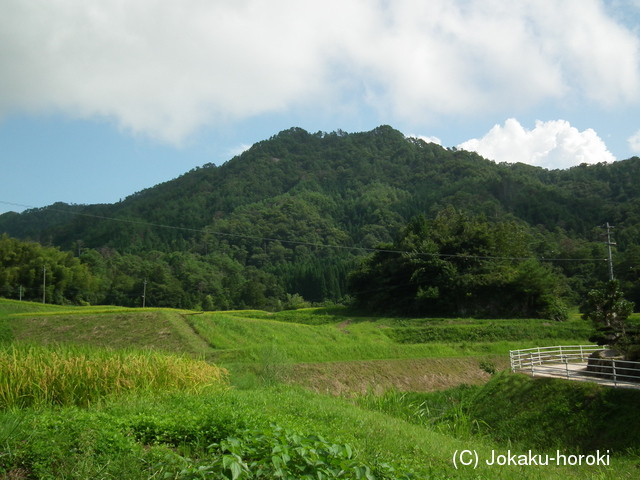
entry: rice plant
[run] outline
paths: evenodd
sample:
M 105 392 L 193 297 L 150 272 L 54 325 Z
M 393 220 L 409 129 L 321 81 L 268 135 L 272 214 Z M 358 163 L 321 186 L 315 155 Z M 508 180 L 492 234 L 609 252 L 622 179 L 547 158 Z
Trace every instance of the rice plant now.
M 228 383 L 227 371 L 202 361 L 183 356 L 167 355 L 152 351 L 123 351 L 73 346 L 43 346 L 15 343 L 0 349 L 0 408 L 52 405 L 69 405 L 86 406 L 103 397 L 128 393 L 157 392 L 176 390 L 194 392 L 210 388 L 225 388 Z

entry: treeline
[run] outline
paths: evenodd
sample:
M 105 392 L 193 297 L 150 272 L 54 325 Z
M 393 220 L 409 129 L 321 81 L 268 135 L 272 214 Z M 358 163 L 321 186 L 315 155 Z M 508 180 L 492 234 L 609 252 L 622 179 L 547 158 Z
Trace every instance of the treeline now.
M 628 298 L 640 306 L 640 159 L 636 157 L 611 164 L 583 165 L 558 172 L 520 164 L 496 164 L 473 153 L 450 149 L 408 137 L 386 125 L 365 133 L 310 133 L 295 127 L 260 143 L 221 166 L 206 165 L 112 205 L 56 205 L 0 216 L 0 230 L 15 238 L 58 248 L 85 266 L 96 281 L 85 296 L 63 296 L 67 301 L 139 305 L 146 277 L 148 305 L 194 308 L 278 308 L 296 294 L 311 302 L 340 301 L 379 286 L 347 286 L 347 278 L 376 246 L 389 245 L 402 250 L 416 247 L 405 237 L 411 220 L 422 215 L 427 226 L 426 239 L 436 243 L 438 253 L 454 247 L 449 243 L 438 244 L 433 237 L 451 208 L 472 228 L 487 232 L 515 229 L 524 239 L 523 256 L 559 260 L 540 263 L 558 277 L 565 303 L 578 303 L 597 282 L 607 280 L 606 251 L 599 226 L 607 222 L 615 226 L 614 269 Z M 505 256 L 515 248 L 503 242 L 491 250 L 495 256 Z M 0 294 L 17 298 L 14 274 Z M 423 286 L 421 295 L 435 295 L 434 284 Z M 377 252 L 367 265 L 381 261 Z
M 356 306 L 366 310 L 408 316 L 506 317 L 541 317 L 564 321 L 568 316 L 567 301 L 569 290 L 567 279 L 560 269 L 538 257 L 532 246 L 531 237 L 523 226 L 515 222 L 489 223 L 482 217 L 470 217 L 450 207 L 440 212 L 435 219 L 429 221 L 423 216 L 414 218 L 393 243 L 379 246 L 375 253 L 363 261 L 359 269 L 350 274 L 350 288 L 354 293 Z
M 360 309 L 371 312 L 419 316 L 544 317 L 559 320 L 565 318 L 568 306 L 582 303 L 589 291 L 609 276 L 604 243 L 573 240 L 558 232 L 534 231 L 520 222 L 490 222 L 483 216 L 474 217 L 448 206 L 430 221 L 423 216 L 415 217 L 402 229 L 394 242 L 378 245 L 373 253 L 298 245 L 293 250 L 277 242 L 265 242 L 265 249 L 239 261 L 228 245 L 218 242 L 207 245 L 208 252 L 171 252 L 151 251 L 143 255 L 119 252 L 110 246 L 97 249 L 79 248 L 72 252 L 12 238 L 5 234 L 0 237 L 0 297 L 40 301 L 60 304 L 110 304 L 136 307 L 145 304 L 149 306 L 209 310 L 254 308 L 274 311 L 307 306 L 311 303 L 349 303 Z M 629 300 L 640 303 L 640 281 L 638 271 L 640 248 L 634 246 L 615 256 L 615 270 Z
M 0 237 L 0 296 L 8 298 L 21 298 L 27 300 L 43 300 L 52 303 L 72 303 L 81 304 L 96 299 L 91 295 L 98 287 L 99 281 L 92 273 L 89 267 L 69 252 L 63 252 L 56 248 L 46 248 L 34 242 L 24 242 L 10 238 L 5 234 Z
M 304 300 L 299 296 L 286 293 L 281 281 L 274 275 L 252 266 L 244 266 L 225 255 L 213 254 L 205 255 L 189 252 L 164 253 L 159 251 L 152 251 L 145 255 L 122 254 L 111 248 L 93 249 L 81 249 L 78 256 L 55 247 L 44 247 L 37 243 L 18 240 L 4 234 L 0 238 L 0 296 L 10 298 L 58 304 L 109 304 L 136 307 L 143 306 L 143 294 L 146 306 L 180 308 L 202 310 L 218 310 L 252 308 L 276 310 L 305 306 Z

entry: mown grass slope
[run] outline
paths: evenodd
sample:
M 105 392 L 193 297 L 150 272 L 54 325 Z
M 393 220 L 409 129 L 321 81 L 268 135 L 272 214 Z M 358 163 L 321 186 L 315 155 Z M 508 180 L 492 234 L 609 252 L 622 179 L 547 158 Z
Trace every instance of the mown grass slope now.
M 345 309 L 311 309 L 273 313 L 250 311 L 201 313 L 167 309 L 131 309 L 115 307 L 64 307 L 0 299 L 0 319 L 12 332 L 13 338 L 38 343 L 76 343 L 118 347 L 150 348 L 206 355 L 216 361 L 228 363 L 253 363 L 262 361 L 265 348 L 277 348 L 290 363 L 401 359 L 484 355 L 506 355 L 510 349 L 586 341 L 591 329 L 589 323 L 576 319 L 566 322 L 552 322 L 531 319 L 503 320 L 381 318 L 355 316 Z
M 362 317 L 354 316 L 343 310 L 309 309 L 303 311 L 270 313 L 254 311 L 209 313 L 188 318 L 193 327 L 216 351 L 216 358 L 228 362 L 257 362 L 265 345 L 275 345 L 293 362 L 314 362 L 461 356 L 469 355 L 508 354 L 509 349 L 529 346 L 552 345 L 561 342 L 586 342 L 592 327 L 586 322 L 575 319 L 569 322 L 553 322 L 529 319 L 481 320 L 459 319 L 405 319 Z
M 131 309 L 115 307 L 66 307 L 0 300 L 0 323 L 4 317 L 4 323 L 12 330 L 12 335 L 16 340 L 42 344 L 69 343 L 117 348 L 150 348 L 167 351 L 199 355 L 205 355 L 210 347 L 189 327 L 183 316 L 189 312 L 167 309 Z

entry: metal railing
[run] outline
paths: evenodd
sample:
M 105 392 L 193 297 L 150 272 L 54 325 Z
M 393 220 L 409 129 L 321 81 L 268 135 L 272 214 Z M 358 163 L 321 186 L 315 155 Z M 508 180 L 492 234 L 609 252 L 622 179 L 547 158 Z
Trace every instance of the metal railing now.
M 510 361 L 512 373 L 517 371 L 537 376 L 545 376 L 562 377 L 573 380 L 591 381 L 616 386 L 622 386 L 640 388 L 640 362 L 634 362 L 616 358 L 589 358 L 592 353 L 605 348 L 597 345 L 575 345 L 571 346 L 538 347 L 527 349 L 510 351 Z

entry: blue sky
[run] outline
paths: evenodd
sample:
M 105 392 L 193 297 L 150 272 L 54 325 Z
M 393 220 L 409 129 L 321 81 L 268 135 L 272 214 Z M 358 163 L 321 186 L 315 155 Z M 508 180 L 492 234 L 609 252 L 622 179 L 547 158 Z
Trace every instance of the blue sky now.
M 113 203 L 135 192 L 169 180 L 205 163 L 222 164 L 254 143 L 295 125 L 310 131 L 365 131 L 386 123 L 411 136 L 419 136 L 442 144 L 476 151 L 496 161 L 523 162 L 550 168 L 567 168 L 575 164 L 622 160 L 640 154 L 640 0 L 390 0 L 256 0 L 180 1 L 152 0 L 87 2 L 83 0 L 0 0 L 0 213 L 56 203 Z

